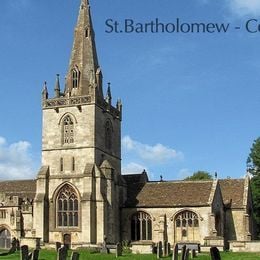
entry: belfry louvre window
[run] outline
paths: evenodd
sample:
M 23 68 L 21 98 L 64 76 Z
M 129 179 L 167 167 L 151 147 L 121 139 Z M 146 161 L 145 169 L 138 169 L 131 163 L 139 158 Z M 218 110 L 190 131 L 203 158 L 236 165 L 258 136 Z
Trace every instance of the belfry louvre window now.
M 134 214 L 131 219 L 131 237 L 132 241 L 143 240 L 152 240 L 152 220 L 150 215 L 144 212 L 141 212 L 141 211 Z
M 73 69 L 72 72 L 72 88 L 78 88 L 79 84 L 79 81 L 80 73 L 77 69 Z
M 75 191 L 70 185 L 66 184 L 61 189 L 57 197 L 56 205 L 57 217 L 57 226 L 60 227 L 78 227 L 79 223 L 78 224 L 79 214 L 79 201 L 77 195 Z
M 69 144 L 74 143 L 74 125 L 73 121 L 69 115 L 68 115 L 64 118 L 63 123 L 63 143 L 65 144 Z

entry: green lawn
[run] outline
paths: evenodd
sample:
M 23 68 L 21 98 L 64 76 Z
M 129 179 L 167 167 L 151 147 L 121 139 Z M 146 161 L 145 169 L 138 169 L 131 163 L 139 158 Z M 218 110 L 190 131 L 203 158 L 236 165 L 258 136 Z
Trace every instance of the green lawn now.
M 226 253 L 222 253 L 221 255 L 223 260 L 227 260 L 231 259 L 238 260 L 251 260 L 258 259 L 260 260 L 260 252 L 259 254 L 255 253 L 232 253 L 228 252 Z M 87 259 L 94 260 L 104 260 L 115 259 L 115 255 L 114 254 L 104 255 L 86 252 L 87 251 L 80 251 L 80 259 L 83 260 L 89 260 Z M 125 260 L 151 260 L 156 259 L 156 255 L 125 255 L 123 256 L 118 258 L 118 259 Z M 39 260 L 56 260 L 56 252 L 52 250 L 41 250 Z M 0 260 L 4 260 L 8 259 L 19 260 L 19 253 L 15 253 L 15 254 L 7 256 L 4 256 L 0 257 Z M 195 259 L 202 260 L 209 260 L 210 258 L 209 254 L 207 253 L 202 253 Z M 166 259 L 170 260 L 172 258 L 170 257 L 166 258 L 162 259 Z

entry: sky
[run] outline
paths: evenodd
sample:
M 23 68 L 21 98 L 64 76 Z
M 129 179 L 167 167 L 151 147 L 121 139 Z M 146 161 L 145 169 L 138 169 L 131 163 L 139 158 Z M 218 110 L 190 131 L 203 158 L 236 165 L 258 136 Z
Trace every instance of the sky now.
M 253 141 L 260 136 L 260 122 L 259 118 L 260 104 L 260 33 L 257 28 L 260 23 L 260 2 L 256 0 L 221 0 L 217 1 L 203 0 L 123 0 L 96 1 L 92 0 L 91 5 L 99 62 L 103 72 L 105 92 L 107 82 L 111 82 L 113 102 L 121 97 L 123 104 L 122 139 L 122 173 L 140 173 L 143 169 L 147 171 L 151 180 L 159 180 L 161 174 L 165 180 L 183 179 L 199 169 L 213 173 L 217 172 L 219 178 L 242 178 L 246 171 L 246 161 Z M 0 81 L 1 91 L 0 114 L 0 179 L 22 179 L 35 178 L 41 164 L 41 93 L 44 81 L 48 83 L 49 93 L 54 89 L 55 75 L 59 73 L 62 79 L 66 76 L 80 0 L 0 0 L 0 39 Z M 227 32 L 214 33 L 170 32 L 117 33 L 108 31 L 112 28 L 107 26 L 107 21 L 118 21 L 122 27 L 126 19 L 143 24 L 158 20 L 164 24 L 188 23 L 219 24 L 229 25 Z M 257 32 L 250 33 L 245 26 L 250 19 L 249 30 Z

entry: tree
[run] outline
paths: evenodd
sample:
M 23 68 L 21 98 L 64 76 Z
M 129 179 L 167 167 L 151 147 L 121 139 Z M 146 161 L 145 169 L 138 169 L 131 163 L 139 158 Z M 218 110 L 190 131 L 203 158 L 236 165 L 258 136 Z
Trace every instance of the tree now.
M 252 177 L 251 180 L 251 185 L 253 200 L 254 213 L 257 226 L 257 232 L 259 235 L 260 227 L 260 137 L 253 142 L 253 143 L 252 147 L 251 147 L 249 156 L 247 161 L 248 167 L 248 169 Z
M 196 171 L 198 172 L 194 172 L 193 175 L 186 178 L 184 180 L 192 181 L 197 180 L 212 180 L 213 178 L 211 174 L 205 171 Z

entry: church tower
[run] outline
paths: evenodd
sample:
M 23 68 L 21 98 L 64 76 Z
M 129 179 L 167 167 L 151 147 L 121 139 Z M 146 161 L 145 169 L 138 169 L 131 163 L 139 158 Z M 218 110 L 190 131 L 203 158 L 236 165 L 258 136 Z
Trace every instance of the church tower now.
M 42 166 L 37 177 L 37 188 L 34 207 L 34 224 L 35 236 L 41 238 L 43 242 L 51 244 L 58 242 L 64 242 L 73 246 L 85 246 L 102 243 L 105 236 L 108 243 L 115 243 L 119 241 L 119 219 L 120 196 L 123 192 L 121 173 L 121 123 L 122 107 L 120 99 L 114 107 L 111 103 L 112 97 L 109 83 L 106 96 L 103 95 L 102 82 L 102 74 L 98 61 L 95 43 L 95 36 L 93 28 L 88 0 L 81 0 L 79 14 L 74 36 L 74 41 L 65 84 L 64 91 L 61 90 L 59 76 L 58 74 L 54 88 L 54 97 L 50 99 L 47 86 L 45 82 L 42 94 L 42 109 L 43 113 L 42 132 Z

